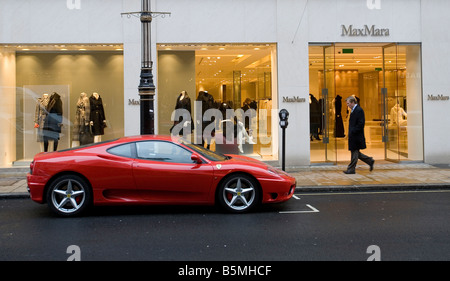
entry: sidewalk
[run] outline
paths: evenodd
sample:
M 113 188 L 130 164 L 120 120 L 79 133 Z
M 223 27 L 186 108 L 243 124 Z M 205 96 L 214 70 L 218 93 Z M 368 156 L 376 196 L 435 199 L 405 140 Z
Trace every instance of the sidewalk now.
M 346 165 L 342 164 L 327 166 L 287 167 L 286 170 L 297 179 L 297 185 L 296 192 L 342 191 L 396 190 L 427 189 L 450 189 L 450 165 L 433 166 L 428 164 L 420 163 L 395 164 L 381 161 L 376 161 L 373 172 L 370 172 L 368 166 L 363 163 L 359 162 L 356 170 L 356 174 L 350 175 L 346 175 L 342 171 L 346 169 Z M 26 198 L 30 196 L 27 191 L 26 176 L 29 168 L 0 168 L 0 198 Z
M 338 191 L 358 191 L 381 190 L 443 189 L 444 188 L 450 188 L 450 165 L 432 165 L 421 163 L 412 163 L 400 164 L 383 161 L 376 161 L 372 172 L 369 171 L 369 166 L 359 161 L 356 170 L 356 174 L 347 175 L 342 172 L 346 169 L 348 163 L 330 166 L 312 166 L 298 169 L 285 169 L 297 179 L 297 192 Z

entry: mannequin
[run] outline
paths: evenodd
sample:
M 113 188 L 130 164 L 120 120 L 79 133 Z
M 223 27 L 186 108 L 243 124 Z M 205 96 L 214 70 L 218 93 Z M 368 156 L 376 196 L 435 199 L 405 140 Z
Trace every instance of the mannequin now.
M 214 108 L 215 102 L 213 96 L 211 95 L 206 91 L 200 91 L 198 96 L 197 97 L 197 101 L 201 101 L 202 105 L 202 118 L 207 110 L 213 108 Z M 212 130 L 211 135 L 206 136 L 205 134 L 204 136 L 204 131 L 207 126 L 215 121 L 214 117 L 213 120 L 210 121 L 198 120 L 195 121 L 199 123 L 202 122 L 202 145 L 203 147 L 206 141 L 206 148 L 209 149 L 211 144 L 212 137 L 214 137 L 215 131 L 215 129 Z
M 189 96 L 187 92 L 185 91 L 181 91 L 181 92 L 177 99 L 175 107 L 175 110 L 180 109 L 185 109 L 189 112 L 190 116 L 190 121 L 185 121 L 183 125 L 183 130 L 187 130 L 190 134 L 193 130 L 193 124 L 191 108 L 191 101 Z M 178 115 L 176 110 L 175 113 L 175 117 L 173 125 L 170 129 L 171 133 L 173 129 L 180 121 L 179 120 L 181 116 L 179 113 Z M 182 132 L 184 131 L 180 131 L 180 135 Z
M 321 140 L 318 135 L 321 116 L 321 111 L 320 107 L 319 102 L 315 97 L 314 95 L 310 94 L 309 93 L 310 113 L 310 140 L 313 141 L 313 137 L 317 140 Z
M 87 133 L 86 130 L 89 125 L 90 109 L 90 103 L 86 93 L 82 92 L 77 102 L 77 107 L 75 115 L 75 120 L 73 129 L 72 140 L 72 148 L 77 146 L 82 145 L 89 143 L 84 137 L 83 134 Z
M 104 135 L 104 128 L 107 128 L 106 123 L 104 109 L 101 97 L 98 93 L 94 92 L 90 98 L 89 97 L 90 107 L 90 115 L 89 117 L 90 123 L 94 137 L 94 142 L 100 142 L 101 140 L 101 136 Z
M 53 151 L 57 150 L 59 138 L 60 136 L 62 124 L 62 117 L 63 111 L 62 102 L 60 96 L 55 91 L 50 97 L 46 108 L 47 114 L 44 122 L 43 131 L 44 151 L 47 152 L 48 148 L 49 141 L 53 141 Z
M 403 108 L 397 103 L 391 108 L 390 114 L 391 120 L 391 124 L 399 124 L 399 126 L 406 126 L 407 124 L 407 114 Z
M 338 94 L 335 98 L 334 102 L 335 110 L 335 126 L 334 133 L 335 137 L 345 137 L 343 121 L 341 112 L 342 110 L 342 97 L 339 95 Z
M 44 150 L 44 145 L 43 132 L 44 122 L 47 115 L 47 111 L 46 108 L 48 104 L 49 100 L 49 95 L 48 93 L 44 93 L 41 97 L 37 99 L 35 112 L 34 127 L 35 129 L 36 127 L 37 142 L 39 142 L 40 146 L 40 151 L 43 152 Z

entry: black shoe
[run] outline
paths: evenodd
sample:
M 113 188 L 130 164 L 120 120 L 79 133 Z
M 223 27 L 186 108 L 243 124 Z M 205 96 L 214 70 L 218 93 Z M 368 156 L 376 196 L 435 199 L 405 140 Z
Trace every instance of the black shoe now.
M 342 172 L 345 174 L 355 174 L 355 171 L 352 171 L 346 170 Z
M 374 163 L 375 161 L 372 157 L 372 160 L 370 164 L 369 163 L 370 168 L 369 171 L 372 171 L 374 167 Z

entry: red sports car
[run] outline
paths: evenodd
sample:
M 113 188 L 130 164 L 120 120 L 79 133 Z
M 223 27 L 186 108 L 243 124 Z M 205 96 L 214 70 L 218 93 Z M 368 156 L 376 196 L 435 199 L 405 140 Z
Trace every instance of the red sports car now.
M 167 136 L 134 136 L 54 152 L 37 154 L 30 166 L 30 171 L 27 176 L 27 181 L 31 199 L 39 203 L 47 203 L 50 209 L 59 215 L 68 216 L 79 215 L 91 205 L 161 204 L 197 204 L 212 205 L 217 203 L 230 212 L 244 212 L 254 208 L 258 203 L 282 202 L 292 198 L 296 185 L 295 178 L 286 173 L 254 159 L 237 155 L 221 155 L 181 139 Z

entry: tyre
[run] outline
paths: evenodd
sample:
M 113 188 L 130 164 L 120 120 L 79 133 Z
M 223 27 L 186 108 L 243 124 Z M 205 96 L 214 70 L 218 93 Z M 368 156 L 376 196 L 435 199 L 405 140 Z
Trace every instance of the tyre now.
M 51 211 L 61 216 L 66 216 L 66 217 L 79 215 L 87 209 L 91 202 L 92 194 L 90 187 L 84 179 L 76 175 L 65 175 L 55 179 L 51 184 L 47 192 L 47 203 Z
M 226 211 L 236 213 L 241 213 L 249 211 L 253 208 L 260 203 L 261 192 L 257 183 L 254 179 L 247 175 L 243 174 L 236 174 L 230 176 L 226 178 L 220 186 L 218 192 L 218 202 Z

